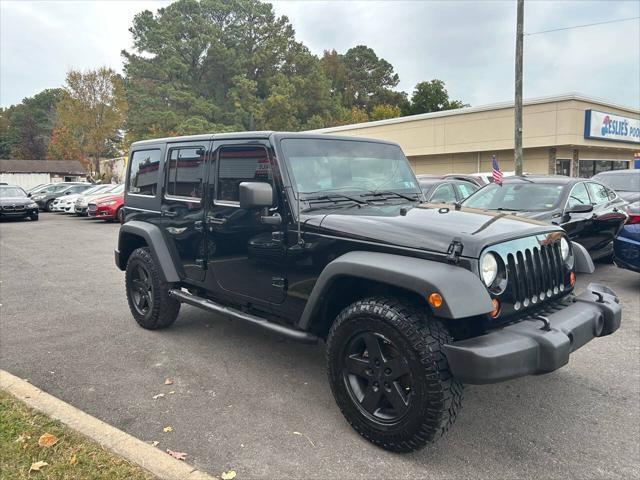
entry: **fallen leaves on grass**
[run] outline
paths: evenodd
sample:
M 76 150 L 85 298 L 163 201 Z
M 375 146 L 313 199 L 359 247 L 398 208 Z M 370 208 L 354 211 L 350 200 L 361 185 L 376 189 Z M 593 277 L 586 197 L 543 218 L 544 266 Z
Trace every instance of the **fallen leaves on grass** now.
M 71 466 L 75 466 L 78 462 L 76 454 L 73 454 L 69 461 L 69 463 Z
M 35 471 L 39 471 L 44 467 L 50 465 L 46 462 L 42 461 L 38 461 L 33 463 L 32 462 L 31 468 L 30 466 L 29 472 Z
M 18 436 L 15 441 L 17 443 L 25 443 L 27 440 L 31 438 L 29 435 L 23 433 Z
M 161 393 L 157 394 L 152 397 L 154 400 L 160 398 L 164 397 L 165 395 L 164 393 Z
M 165 433 L 170 432 L 174 431 L 172 430 L 174 429 L 170 426 L 167 426 L 163 428 L 163 430 Z
M 171 456 L 179 460 L 186 460 L 186 453 L 182 452 L 173 451 L 169 449 L 167 449 L 166 452 Z
M 44 433 L 39 439 L 37 444 L 41 447 L 49 447 L 54 445 L 58 442 L 59 438 L 54 435 L 49 433 Z
M 233 480 L 236 476 L 236 471 L 232 470 L 226 472 L 223 472 L 221 475 L 222 480 Z
M 166 378 L 164 382 L 165 385 L 171 385 L 173 384 L 173 380 L 169 378 Z

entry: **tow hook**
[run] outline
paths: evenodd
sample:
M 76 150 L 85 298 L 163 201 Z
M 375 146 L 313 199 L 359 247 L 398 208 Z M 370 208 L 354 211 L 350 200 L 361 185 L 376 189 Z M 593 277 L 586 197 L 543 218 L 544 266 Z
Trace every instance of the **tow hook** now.
M 531 320 L 537 320 L 542 321 L 544 325 L 540 328 L 540 330 L 547 331 L 551 331 L 551 326 L 549 320 L 545 317 L 540 315 L 536 315 L 531 317 Z

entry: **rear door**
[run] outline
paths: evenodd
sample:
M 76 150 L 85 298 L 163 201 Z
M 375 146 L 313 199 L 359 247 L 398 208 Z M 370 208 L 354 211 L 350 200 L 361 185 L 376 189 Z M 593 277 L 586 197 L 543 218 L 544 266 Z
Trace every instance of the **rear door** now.
M 594 206 L 593 218 L 593 241 L 595 250 L 599 250 L 607 247 L 611 243 L 626 220 L 626 215 L 622 210 L 621 205 L 623 202 L 619 200 L 615 193 L 600 183 L 592 182 L 587 182 L 587 186 Z
M 210 145 L 208 141 L 177 143 L 167 145 L 164 175 L 164 182 L 162 202 L 159 225 L 167 243 L 180 263 L 186 278 L 193 281 L 201 282 L 205 279 L 206 255 L 204 244 L 204 218 L 203 195 L 206 164 L 205 160 Z

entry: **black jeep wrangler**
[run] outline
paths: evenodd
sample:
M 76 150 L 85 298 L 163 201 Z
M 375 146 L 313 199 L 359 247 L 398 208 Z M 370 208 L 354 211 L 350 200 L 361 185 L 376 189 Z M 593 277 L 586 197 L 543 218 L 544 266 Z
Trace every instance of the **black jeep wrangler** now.
M 346 419 L 363 437 L 386 449 L 403 452 L 415 450 L 440 437 L 453 423 L 462 405 L 462 383 L 483 384 L 554 371 L 568 362 L 571 353 L 596 337 L 609 335 L 620 327 L 621 309 L 614 293 L 604 285 L 591 284 L 579 295 L 574 294 L 575 272 L 594 272 L 590 257 L 582 247 L 568 240 L 561 228 L 499 212 L 489 212 L 426 202 L 406 158 L 398 145 L 376 140 L 308 134 L 248 132 L 140 141 L 131 146 L 125 194 L 125 224 L 121 226 L 115 262 L 126 274 L 126 292 L 132 315 L 144 329 L 166 328 L 175 321 L 182 302 L 303 342 L 326 341 L 328 375 L 333 394 Z

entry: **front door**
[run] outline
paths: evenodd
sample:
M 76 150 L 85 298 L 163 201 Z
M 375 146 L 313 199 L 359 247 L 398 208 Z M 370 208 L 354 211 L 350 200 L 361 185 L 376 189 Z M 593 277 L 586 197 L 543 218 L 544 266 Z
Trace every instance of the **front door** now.
M 270 304 L 280 303 L 284 300 L 286 287 L 284 262 L 285 246 L 278 233 L 282 226 L 271 226 L 262 222 L 262 217 L 278 214 L 278 201 L 274 193 L 274 206 L 270 209 L 242 209 L 239 203 L 239 184 L 243 182 L 268 182 L 275 188 L 269 151 L 266 144 L 238 142 L 214 143 L 214 152 L 209 170 L 209 188 L 205 219 L 208 255 L 207 285 L 244 302 L 266 307 Z
M 206 254 L 204 246 L 204 235 L 203 180 L 206 166 L 205 161 L 210 142 L 206 142 L 168 144 L 167 150 L 160 224 L 163 234 L 175 257 L 179 260 L 186 278 L 193 281 L 203 281 L 205 276 L 205 264 Z
M 582 245 L 588 250 L 593 248 L 592 228 L 593 228 L 592 212 L 586 213 L 569 213 L 565 214 L 561 225 L 568 235 L 570 239 Z M 588 205 L 592 203 L 584 181 L 573 186 L 566 203 L 565 212 L 578 205 Z

